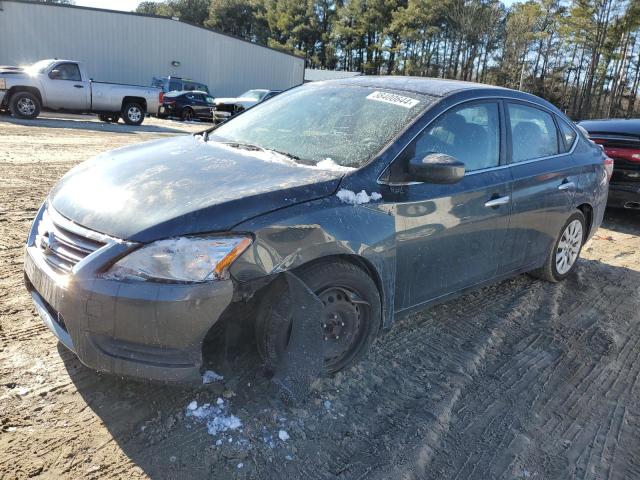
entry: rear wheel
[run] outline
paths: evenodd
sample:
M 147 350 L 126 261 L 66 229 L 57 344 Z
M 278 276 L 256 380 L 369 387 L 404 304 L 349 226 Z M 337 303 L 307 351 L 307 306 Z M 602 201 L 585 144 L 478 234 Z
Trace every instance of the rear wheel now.
M 539 278 L 555 283 L 560 281 L 567 277 L 575 267 L 586 237 L 585 218 L 581 211 L 576 211 L 569 218 L 563 226 L 557 238 L 548 254 L 544 265 L 539 269 L 531 272 L 531 274 Z
M 333 261 L 321 264 L 313 264 L 296 272 L 299 277 L 320 299 L 324 305 L 323 315 L 316 320 L 321 324 L 324 343 L 324 364 L 327 372 L 334 373 L 354 363 L 366 352 L 378 333 L 381 322 L 380 298 L 376 285 L 368 274 L 355 265 L 340 261 Z M 288 344 L 291 331 L 291 317 L 287 316 L 289 298 L 281 291 L 271 289 L 261 303 L 256 324 L 256 334 L 258 349 L 268 368 L 275 370 L 279 364 Z
M 33 119 L 39 115 L 41 108 L 40 102 L 36 96 L 29 92 L 18 92 L 11 96 L 10 102 L 9 104 L 12 115 L 18 118 Z
M 122 117 L 126 124 L 135 126 L 139 125 L 143 122 L 145 114 L 145 110 L 139 103 L 135 102 L 129 102 L 124 105 L 122 113 Z
M 191 108 L 187 107 L 182 112 L 181 118 L 185 121 L 192 121 L 194 118 L 194 112 Z

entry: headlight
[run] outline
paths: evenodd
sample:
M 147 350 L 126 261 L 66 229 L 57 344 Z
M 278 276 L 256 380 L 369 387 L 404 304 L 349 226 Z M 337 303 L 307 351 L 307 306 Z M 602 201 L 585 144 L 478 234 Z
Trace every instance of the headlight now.
M 132 252 L 114 264 L 110 270 L 105 274 L 105 278 L 137 280 L 157 280 L 187 282 L 202 282 L 222 278 L 230 264 L 245 251 L 252 241 L 248 236 L 204 236 L 202 237 L 182 237 L 157 241 Z

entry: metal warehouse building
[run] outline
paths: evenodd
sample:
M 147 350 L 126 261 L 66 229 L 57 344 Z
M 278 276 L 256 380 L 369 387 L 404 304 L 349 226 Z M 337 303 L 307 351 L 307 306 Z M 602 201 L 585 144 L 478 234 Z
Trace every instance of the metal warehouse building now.
M 97 81 L 116 82 L 150 85 L 153 76 L 180 76 L 207 83 L 214 96 L 235 96 L 251 88 L 285 89 L 302 83 L 304 75 L 304 59 L 298 57 L 174 19 L 98 9 L 15 0 L 0 0 L 0 65 L 23 65 L 47 58 L 64 58 L 84 62 L 91 76 Z

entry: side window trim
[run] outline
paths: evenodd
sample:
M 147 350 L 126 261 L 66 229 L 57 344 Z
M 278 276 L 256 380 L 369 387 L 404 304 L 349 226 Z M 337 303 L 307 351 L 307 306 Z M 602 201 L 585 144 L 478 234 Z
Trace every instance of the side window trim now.
M 76 68 L 79 79 L 58 79 L 56 80 L 73 81 L 77 82 L 79 81 L 83 81 L 81 72 L 78 64 L 74 62 L 60 62 L 51 67 L 49 71 L 50 73 L 52 70 L 59 69 L 61 66 L 66 65 L 71 65 L 75 67 Z

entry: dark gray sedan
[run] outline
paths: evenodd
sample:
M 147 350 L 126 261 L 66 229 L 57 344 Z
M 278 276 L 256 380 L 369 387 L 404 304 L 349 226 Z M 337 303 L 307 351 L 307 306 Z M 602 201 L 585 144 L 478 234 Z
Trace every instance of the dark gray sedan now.
M 332 372 L 348 366 L 363 354 L 381 329 L 390 327 L 396 318 L 473 288 L 527 272 L 556 283 L 571 274 L 582 246 L 601 224 L 612 166 L 602 149 L 587 140 L 560 111 L 544 100 L 524 93 L 464 82 L 402 77 L 362 77 L 309 84 L 292 89 L 206 132 L 127 147 L 100 155 L 71 170 L 53 189 L 37 215 L 26 246 L 25 281 L 41 316 L 53 333 L 89 367 L 118 374 L 168 381 L 199 381 L 203 359 L 203 342 L 219 322 L 254 321 L 258 347 L 267 365 L 275 369 L 289 347 L 299 290 L 293 297 L 282 278 L 297 278 L 305 288 L 301 300 L 322 306 L 313 319 L 321 338 L 325 369 Z

